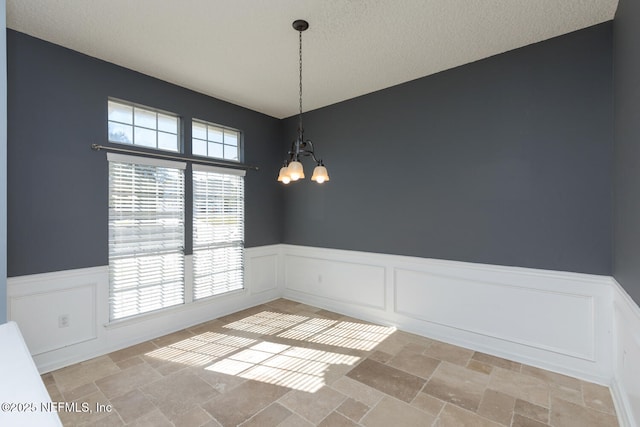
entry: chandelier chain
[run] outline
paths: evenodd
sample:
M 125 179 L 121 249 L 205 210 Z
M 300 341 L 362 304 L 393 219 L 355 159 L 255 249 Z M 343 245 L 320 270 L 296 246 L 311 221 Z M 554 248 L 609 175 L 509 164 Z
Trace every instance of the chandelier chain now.
M 299 124 L 301 130 L 302 128 L 302 31 L 299 31 Z

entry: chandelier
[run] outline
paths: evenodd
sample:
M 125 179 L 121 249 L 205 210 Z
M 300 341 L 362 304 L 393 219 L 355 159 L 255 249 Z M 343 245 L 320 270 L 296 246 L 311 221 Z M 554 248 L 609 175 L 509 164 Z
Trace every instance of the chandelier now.
M 309 25 L 307 21 L 301 20 L 295 20 L 292 25 L 295 30 L 299 32 L 299 119 L 297 133 L 297 138 L 293 141 L 290 149 L 287 154 L 288 158 L 284 161 L 279 173 L 277 180 L 285 184 L 305 178 L 303 166 L 300 160 L 304 157 L 311 157 L 316 164 L 311 180 L 320 184 L 330 179 L 326 168 L 323 163 L 322 159 L 318 159 L 315 154 L 312 140 L 304 140 L 304 132 L 302 122 L 302 32 L 308 29 Z

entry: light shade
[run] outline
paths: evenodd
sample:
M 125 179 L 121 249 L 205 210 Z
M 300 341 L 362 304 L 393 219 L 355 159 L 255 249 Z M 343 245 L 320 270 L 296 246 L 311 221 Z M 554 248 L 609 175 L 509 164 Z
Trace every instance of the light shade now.
M 282 183 L 287 184 L 291 181 L 291 179 L 288 173 L 288 168 L 287 166 L 283 166 L 280 170 L 277 181 Z
M 311 180 L 316 182 L 319 183 L 319 184 L 330 180 L 326 167 L 322 165 L 319 165 L 315 167 Z
M 305 178 L 302 162 L 301 164 L 299 161 L 293 161 L 289 163 L 288 168 L 288 174 L 292 181 L 298 181 L 296 180 L 301 179 Z

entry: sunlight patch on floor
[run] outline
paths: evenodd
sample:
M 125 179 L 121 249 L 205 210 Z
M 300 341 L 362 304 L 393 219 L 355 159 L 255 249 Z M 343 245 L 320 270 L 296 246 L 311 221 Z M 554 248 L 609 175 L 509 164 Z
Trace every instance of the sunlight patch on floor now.
M 304 340 L 324 330 L 338 322 L 334 320 L 324 319 L 317 319 L 310 319 L 287 330 L 277 335 L 278 337 L 291 339 Z
M 228 324 L 223 326 L 226 328 L 259 334 L 263 334 L 274 335 L 299 323 L 309 319 L 308 317 L 304 316 L 280 313 L 267 311 L 264 311 L 259 313 Z
M 396 330 L 396 328 L 380 326 L 351 322 L 346 322 L 342 321 L 318 334 L 307 339 L 311 342 L 368 351 L 374 348 Z
M 305 347 L 309 343 L 348 349 L 370 351 L 396 330 L 395 328 L 348 321 L 343 321 L 266 311 L 223 325 L 229 332 L 206 332 L 146 353 L 148 357 L 191 366 L 205 366 L 207 370 L 314 393 L 324 385 L 327 372 L 335 365 L 353 365 L 359 361 L 360 357 L 339 352 Z M 264 335 L 271 335 L 286 340 L 300 341 L 303 346 L 289 345 L 265 340 Z M 243 335 L 257 334 L 263 336 L 255 338 L 234 335 L 234 330 Z
M 308 392 L 315 392 L 325 384 L 324 375 L 331 366 L 340 364 L 353 365 L 359 361 L 360 357 L 325 351 L 278 344 L 266 341 L 250 348 L 236 353 L 210 365 L 206 369 L 216 372 L 268 383 Z

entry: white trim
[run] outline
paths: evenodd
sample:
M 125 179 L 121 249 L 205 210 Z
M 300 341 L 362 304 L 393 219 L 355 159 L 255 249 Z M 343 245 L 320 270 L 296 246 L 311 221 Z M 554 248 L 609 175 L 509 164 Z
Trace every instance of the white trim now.
M 205 172 L 209 172 L 223 174 L 231 175 L 240 176 L 244 177 L 246 174 L 246 170 L 240 169 L 235 169 L 231 167 L 228 168 L 216 166 L 197 164 L 192 164 L 193 171 Z
M 171 168 L 185 170 L 186 168 L 186 162 L 182 162 L 141 156 L 135 156 L 111 152 L 107 152 L 107 160 L 111 162 L 116 162 L 161 167 Z
M 32 354 L 36 365 L 42 374 L 201 323 L 276 299 L 283 294 L 278 282 L 279 264 L 274 269 L 271 263 L 262 263 L 265 257 L 280 260 L 280 245 L 272 245 L 262 247 L 245 249 L 245 267 L 253 273 L 245 275 L 245 289 L 148 314 L 132 319 L 126 319 L 116 324 L 109 324 L 108 290 L 109 284 L 108 266 L 96 267 L 38 274 L 9 278 L 7 287 L 8 311 L 9 319 L 19 319 L 25 340 L 30 348 L 53 341 L 57 344 Z M 85 330 L 72 331 L 73 328 L 58 329 L 58 309 L 71 310 L 78 309 L 77 313 L 71 312 L 71 324 L 88 324 L 95 333 L 95 338 L 81 340 Z M 63 302 L 45 307 L 47 312 L 39 311 L 37 317 L 32 314 L 42 306 L 41 296 L 47 294 L 52 300 Z M 92 295 L 79 291 L 91 285 L 95 290 Z M 21 304 L 10 304 L 17 299 L 21 300 Z M 67 301 L 63 298 L 70 295 L 72 299 Z
M 611 388 L 615 403 L 620 425 L 624 427 L 631 427 L 640 425 L 640 383 L 638 379 L 638 371 L 640 367 L 640 308 L 631 298 L 615 279 L 611 277 L 611 284 L 613 291 L 614 320 L 613 325 L 613 378 Z
M 34 306 L 34 300 L 46 300 L 44 306 L 51 306 L 50 302 L 57 298 L 63 302 L 72 300 L 83 294 L 83 300 L 87 303 L 75 308 L 88 310 L 88 313 L 81 319 L 87 322 L 72 317 L 71 322 L 73 325 L 81 327 L 82 331 L 76 331 L 70 336 L 64 337 L 64 342 L 59 339 L 54 340 L 50 340 L 46 343 L 38 346 L 31 345 L 30 350 L 32 355 L 36 356 L 56 349 L 63 345 L 68 346 L 92 340 L 97 338 L 97 331 L 96 312 L 91 308 L 96 307 L 97 290 L 95 283 L 87 283 L 87 284 L 44 292 L 39 292 L 28 295 L 18 296 L 13 296 L 10 298 L 9 309 L 12 313 L 20 312 L 21 303 L 27 306 Z M 66 311 L 61 305 L 57 307 L 59 310 Z M 40 315 L 43 315 L 44 310 L 39 310 Z
M 146 322 L 155 319 L 160 319 L 177 313 L 193 311 L 193 307 L 200 305 L 206 305 L 218 300 L 235 297 L 239 294 L 245 294 L 248 292 L 244 289 L 240 289 L 217 295 L 193 301 L 193 302 L 168 307 L 153 311 L 147 312 L 117 320 L 114 320 L 104 324 L 104 328 L 109 329 L 119 328 Z
M 616 279 L 612 277 L 611 279 L 611 283 L 615 292 L 615 299 L 614 303 L 626 306 L 627 309 L 631 312 L 633 316 L 640 320 L 640 308 L 629 295 L 619 283 Z M 640 334 L 640 329 L 634 330 Z
M 421 335 L 591 381 L 609 385 L 611 377 L 611 332 L 612 315 L 610 277 L 602 276 L 479 264 L 383 254 L 288 245 L 283 245 L 283 261 L 285 271 L 283 295 L 288 298 L 363 319 L 394 326 Z M 378 280 L 374 275 L 364 280 L 358 274 L 363 265 L 384 271 Z M 360 289 L 361 298 L 355 301 L 349 293 L 351 289 Z M 319 276 L 333 278 L 336 283 L 318 283 Z M 340 276 L 331 275 L 340 270 Z M 290 277 L 296 277 L 292 284 Z M 382 300 L 376 304 L 368 303 Z
M 590 339 L 587 351 L 580 352 L 572 351 L 557 345 L 550 345 L 538 343 L 526 339 L 522 339 L 515 334 L 511 337 L 507 335 L 486 329 L 486 325 L 481 322 L 475 322 L 467 327 L 458 327 L 453 323 L 448 323 L 436 317 L 431 316 L 428 311 L 412 313 L 407 311 L 403 311 L 398 305 L 398 289 L 397 284 L 399 280 L 395 275 L 400 271 L 410 272 L 412 270 L 395 268 L 394 271 L 394 312 L 415 320 L 433 323 L 446 327 L 452 327 L 465 330 L 465 331 L 487 337 L 499 339 L 503 341 L 570 356 L 578 358 L 592 362 L 596 362 L 595 355 L 594 341 Z M 555 297 L 573 298 L 585 300 L 588 311 L 591 315 L 588 320 L 590 329 L 594 329 L 594 318 L 592 314 L 594 310 L 594 296 L 573 293 L 557 292 L 553 292 L 543 289 L 537 289 L 514 285 L 509 285 L 487 281 L 475 281 L 462 279 L 468 286 L 476 286 L 480 285 L 485 290 L 491 287 L 504 288 L 504 291 L 513 290 L 523 291 L 533 293 L 538 293 L 549 294 Z M 431 276 L 431 278 L 447 280 L 446 276 L 436 274 L 432 274 L 421 272 L 426 276 Z
M 625 427 L 640 426 L 640 383 L 636 380 L 640 362 L 640 308 L 612 277 L 409 257 L 392 255 L 277 244 L 245 249 L 246 262 L 245 291 L 201 301 L 109 328 L 104 327 L 108 317 L 108 266 L 8 278 L 7 288 L 8 306 L 12 300 L 51 293 L 53 295 L 92 284 L 95 288 L 96 301 L 89 321 L 95 318 L 96 338 L 67 346 L 61 340 L 60 347 L 33 357 L 41 373 L 50 371 L 278 298 L 284 297 L 384 325 L 396 326 L 403 330 L 590 381 L 610 385 L 620 425 Z M 531 302 L 521 295 L 540 297 L 561 307 L 567 302 L 567 318 L 576 314 L 589 321 L 576 330 L 578 338 L 560 347 L 554 337 L 553 324 L 535 326 L 550 334 L 536 337 L 555 345 L 546 347 L 544 342 L 523 343 L 482 328 L 486 312 L 460 310 L 458 299 L 450 301 L 450 306 L 478 321 L 467 328 L 464 316 L 444 317 L 436 311 L 418 312 L 398 301 L 398 288 L 407 285 L 395 276 L 398 270 L 417 272 L 413 286 L 426 286 L 432 298 L 447 298 L 447 292 L 438 294 L 438 281 L 448 280 L 465 289 L 499 289 L 505 291 L 504 304 L 518 304 L 523 307 Z M 311 262 L 313 276 L 305 289 L 294 289 L 288 282 L 299 258 Z M 350 273 L 363 268 L 384 273 L 372 276 L 380 283 L 368 286 Z M 366 290 L 373 295 L 364 295 L 362 300 L 354 301 L 346 290 L 331 285 L 348 280 L 347 287 Z M 592 338 L 593 348 L 586 359 L 571 349 L 584 344 L 589 348 Z M 40 314 L 34 317 L 27 307 L 21 307 L 36 324 L 46 321 Z M 46 323 L 30 330 L 44 332 Z M 527 327 L 526 323 L 513 322 L 513 327 Z M 38 336 L 25 337 L 26 342 L 39 340 Z M 322 284 L 317 284 L 317 274 L 322 274 Z M 426 304 L 426 300 L 418 295 L 415 300 Z M 368 304 L 377 298 L 384 304 Z M 16 314 L 8 310 L 9 319 Z M 532 333 L 523 329 L 523 335 Z
M 288 253 L 283 260 L 285 272 L 284 281 L 285 289 L 312 297 L 317 296 L 339 303 L 344 303 L 365 308 L 386 310 L 386 300 L 383 295 L 387 282 L 386 267 L 373 263 L 352 261 L 348 256 L 343 260 L 332 257 L 318 256 L 309 256 L 305 254 L 294 254 Z M 357 276 L 358 280 L 354 281 L 352 276 Z M 314 293 L 314 289 L 320 290 Z M 357 287 L 359 282 L 361 286 Z
M 12 288 L 16 290 L 22 294 L 30 292 L 30 287 L 39 285 L 42 281 L 51 280 L 55 282 L 62 280 L 74 282 L 90 275 L 108 274 L 108 266 L 98 266 L 78 269 L 57 271 L 53 272 L 33 274 L 29 275 L 10 277 L 7 279 Z

